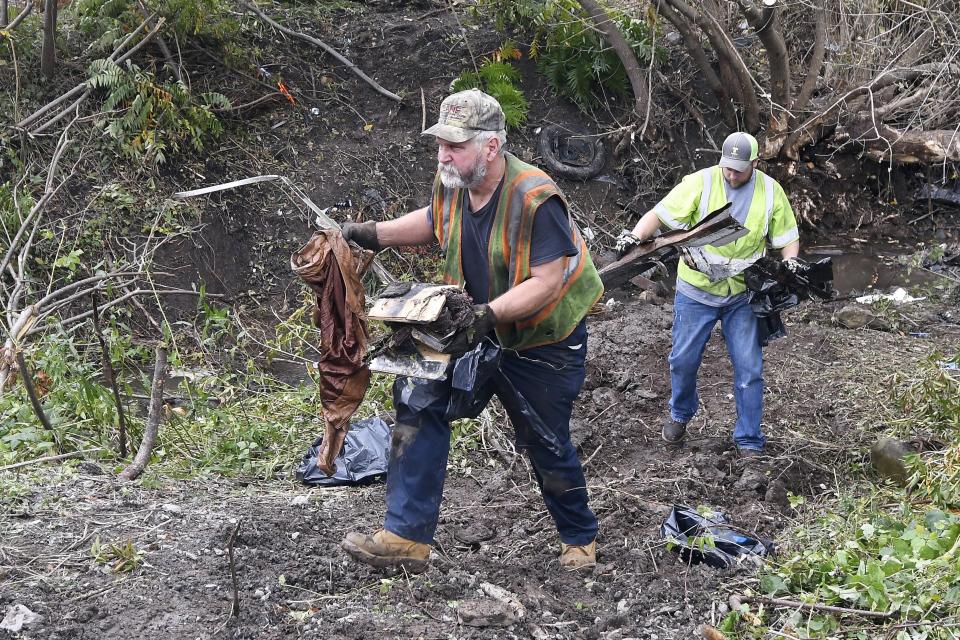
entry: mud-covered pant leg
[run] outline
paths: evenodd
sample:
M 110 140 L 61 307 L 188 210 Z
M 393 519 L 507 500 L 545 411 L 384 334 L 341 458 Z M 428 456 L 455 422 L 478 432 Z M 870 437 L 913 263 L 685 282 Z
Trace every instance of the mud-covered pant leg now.
M 580 349 L 561 351 L 558 358 L 549 362 L 527 359 L 514 352 L 506 352 L 501 363 L 501 374 L 494 379 L 494 389 L 507 411 L 515 430 L 517 447 L 528 452 L 546 506 L 555 522 L 561 541 L 567 544 L 584 545 L 595 539 L 598 527 L 597 520 L 590 508 L 583 469 L 570 438 L 569 425 L 573 404 L 584 382 L 586 347 L 585 342 Z M 531 420 L 530 413 L 517 398 L 515 391 L 520 393 L 541 421 Z
M 765 438 L 761 431 L 762 408 L 763 404 L 762 348 L 759 341 L 759 327 L 758 320 L 747 302 L 743 301 L 722 308 L 721 327 L 734 370 L 734 394 L 737 411 L 737 419 L 734 429 L 733 437 L 737 446 L 742 449 L 764 450 Z
M 670 413 L 673 420 L 684 423 L 689 422 L 697 412 L 698 406 L 697 377 L 705 347 L 710 337 L 712 330 L 720 316 L 721 309 L 700 303 L 678 292 L 675 299 L 672 349 L 669 358 L 671 378 L 671 399 L 669 405 Z
M 387 511 L 384 524 L 386 530 L 413 541 L 424 543 L 432 543 L 438 520 L 450 443 L 450 427 L 444 416 L 450 394 L 449 382 L 398 377 L 392 389 L 397 420 L 394 427 L 388 468 L 386 493 Z

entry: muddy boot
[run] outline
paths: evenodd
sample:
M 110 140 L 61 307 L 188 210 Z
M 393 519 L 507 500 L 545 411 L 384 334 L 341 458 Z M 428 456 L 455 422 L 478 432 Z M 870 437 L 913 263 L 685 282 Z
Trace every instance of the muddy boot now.
M 684 440 L 687 423 L 673 420 L 669 415 L 663 423 L 661 434 L 663 440 L 669 444 L 674 445 L 678 445 Z
M 569 571 L 576 571 L 580 570 L 591 569 L 596 566 L 596 539 L 585 545 L 570 545 L 561 543 L 561 550 L 560 563 L 563 568 Z
M 348 533 L 341 546 L 350 556 L 359 561 L 379 568 L 401 568 L 411 572 L 419 572 L 427 569 L 430 550 L 430 545 L 411 541 L 386 530 L 381 529 L 371 535 L 354 532 Z
M 742 492 L 757 492 L 765 490 L 768 482 L 765 465 L 762 463 L 763 452 L 751 449 L 739 449 L 740 460 L 739 463 L 742 468 L 741 476 L 733 486 L 734 490 Z

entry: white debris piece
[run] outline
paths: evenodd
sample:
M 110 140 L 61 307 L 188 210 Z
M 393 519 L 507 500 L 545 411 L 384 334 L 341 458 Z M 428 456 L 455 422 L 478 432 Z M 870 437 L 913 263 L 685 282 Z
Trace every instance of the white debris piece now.
M 925 297 L 913 297 L 903 288 L 898 288 L 891 294 L 873 294 L 861 296 L 856 298 L 856 302 L 864 304 L 871 304 L 883 300 L 888 300 L 898 304 L 920 301 L 925 300 Z
M 39 614 L 35 613 L 22 604 L 14 604 L 9 606 L 3 619 L 0 623 L 0 630 L 6 630 L 14 633 L 18 633 L 25 627 L 39 622 L 43 618 Z

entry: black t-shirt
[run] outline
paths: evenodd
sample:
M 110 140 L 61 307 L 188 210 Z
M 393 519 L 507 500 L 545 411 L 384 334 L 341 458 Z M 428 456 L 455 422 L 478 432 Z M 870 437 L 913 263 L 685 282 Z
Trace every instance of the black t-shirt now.
M 478 211 L 472 212 L 467 192 L 461 192 L 464 199 L 463 221 L 461 235 L 461 260 L 466 290 L 477 304 L 489 302 L 489 239 L 504 181 L 502 180 L 487 204 Z M 542 204 L 535 213 L 531 242 L 530 259 L 531 267 L 545 264 L 564 256 L 575 256 L 577 251 L 571 238 L 568 216 L 563 201 L 555 195 Z M 432 228 L 432 211 L 428 208 L 427 213 Z

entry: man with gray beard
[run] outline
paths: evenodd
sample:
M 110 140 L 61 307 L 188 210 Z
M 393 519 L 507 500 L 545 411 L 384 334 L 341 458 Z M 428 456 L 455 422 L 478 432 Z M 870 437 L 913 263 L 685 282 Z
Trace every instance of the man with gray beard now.
M 436 138 L 438 166 L 431 204 L 391 221 L 344 224 L 343 236 L 374 252 L 389 246 L 422 245 L 438 241 L 444 254 L 443 282 L 463 287 L 474 300 L 473 321 L 459 345 L 469 351 L 500 345 L 499 369 L 472 391 L 476 411 L 467 417 L 453 409 L 451 380 L 437 381 L 398 377 L 393 390 L 396 421 L 387 479 L 387 510 L 383 528 L 372 534 L 349 533 L 342 546 L 355 559 L 377 567 L 401 567 L 413 571 L 425 569 L 437 525 L 450 443 L 450 420 L 475 416 L 495 393 L 513 423 L 517 448 L 528 453 L 547 508 L 556 525 L 561 543 L 560 565 L 573 570 L 595 566 L 597 520 L 589 507 L 584 474 L 568 432 L 572 407 L 584 380 L 587 336 L 584 317 L 604 291 L 585 243 L 572 218 L 564 195 L 546 174 L 505 151 L 506 134 L 503 110 L 494 98 L 474 88 L 450 96 L 441 104 L 439 122 L 422 133 Z

